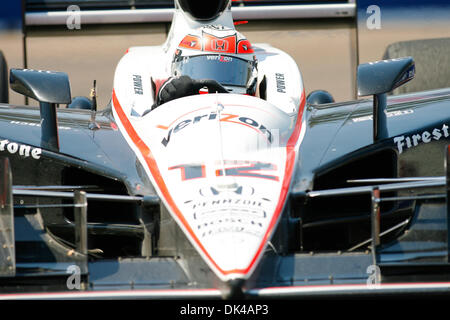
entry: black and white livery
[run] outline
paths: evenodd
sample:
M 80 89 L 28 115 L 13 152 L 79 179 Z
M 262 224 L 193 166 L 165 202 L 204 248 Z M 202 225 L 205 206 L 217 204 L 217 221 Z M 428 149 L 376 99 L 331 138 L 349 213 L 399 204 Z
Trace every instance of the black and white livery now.
M 171 29 L 166 42 L 160 46 L 131 47 L 117 65 L 110 105 L 97 111 L 94 89 L 92 98 L 72 99 L 68 77 L 62 72 L 10 69 L 10 88 L 40 102 L 39 108 L 0 104 L 0 150 L 2 157 L 0 231 L 0 299 L 36 298 L 187 297 L 288 297 L 317 294 L 353 294 L 437 292 L 450 289 L 447 272 L 449 251 L 446 158 L 450 127 L 450 88 L 392 96 L 386 94 L 414 78 L 415 66 L 412 56 L 359 65 L 358 70 L 358 94 L 374 98 L 337 104 L 325 90 L 306 94 L 300 70 L 288 54 L 267 44 L 253 44 L 235 29 L 228 1 L 209 1 L 205 4 L 178 0 Z M 193 84 L 182 92 L 173 81 L 187 75 Z

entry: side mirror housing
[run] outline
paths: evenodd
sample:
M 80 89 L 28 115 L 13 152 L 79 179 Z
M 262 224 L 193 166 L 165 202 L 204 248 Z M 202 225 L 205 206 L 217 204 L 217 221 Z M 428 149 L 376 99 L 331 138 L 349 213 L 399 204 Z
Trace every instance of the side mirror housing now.
M 358 66 L 357 75 L 357 80 L 358 96 L 362 96 L 373 95 L 373 99 L 374 103 L 373 108 L 373 136 L 374 142 L 388 137 L 386 109 L 387 105 L 387 93 L 404 84 L 414 78 L 415 72 L 415 64 L 412 57 L 405 57 L 396 59 L 384 60 L 362 64 Z
M 10 87 L 14 91 L 43 103 L 62 104 L 67 104 L 71 103 L 71 95 L 69 79 L 67 74 L 62 72 L 42 71 L 27 69 L 10 69 Z
M 41 147 L 55 152 L 59 151 L 59 141 L 56 109 L 58 104 L 67 104 L 71 103 L 71 96 L 69 79 L 67 74 L 62 72 L 44 71 L 25 69 L 10 69 L 10 86 L 12 90 L 38 101 L 40 106 L 41 128 Z
M 361 96 L 373 95 L 387 93 L 409 81 L 414 78 L 415 72 L 415 64 L 412 57 L 401 58 L 388 60 L 384 60 L 361 64 L 358 67 L 357 75 L 358 95 Z

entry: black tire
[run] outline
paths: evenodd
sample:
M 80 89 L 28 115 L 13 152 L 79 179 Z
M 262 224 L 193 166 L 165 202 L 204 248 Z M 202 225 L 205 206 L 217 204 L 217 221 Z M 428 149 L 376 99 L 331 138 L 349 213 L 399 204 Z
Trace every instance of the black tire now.
M 383 59 L 390 59 L 409 56 L 413 57 L 416 67 L 416 71 L 415 78 L 408 83 L 394 90 L 392 94 L 398 94 L 445 88 L 450 87 L 450 38 L 439 38 L 437 39 L 429 39 L 409 41 L 393 43 L 386 48 Z
M 0 51 L 0 103 L 9 103 L 9 95 L 8 74 L 8 70 L 7 63 L 2 51 Z

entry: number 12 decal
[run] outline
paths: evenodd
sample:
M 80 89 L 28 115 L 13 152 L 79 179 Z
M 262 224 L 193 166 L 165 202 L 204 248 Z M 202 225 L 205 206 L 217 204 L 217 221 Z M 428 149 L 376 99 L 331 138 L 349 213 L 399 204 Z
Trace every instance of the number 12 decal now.
M 180 169 L 181 169 L 181 180 L 183 181 L 195 179 L 200 178 L 204 178 L 206 177 L 205 170 L 205 166 L 203 165 L 194 165 L 190 164 L 188 165 L 181 165 L 173 166 L 168 168 L 169 170 Z
M 233 176 L 246 177 L 266 179 L 274 181 L 279 181 L 279 177 L 275 175 L 270 175 L 260 171 L 272 171 L 277 170 L 277 166 L 271 163 L 257 162 L 253 162 L 249 164 L 232 167 L 225 168 L 225 176 Z M 205 165 L 201 164 L 197 165 L 187 164 L 189 165 L 181 165 L 173 166 L 168 168 L 169 170 L 180 169 L 181 171 L 181 180 L 184 181 L 200 178 L 206 178 L 206 170 Z M 214 171 L 216 176 L 223 176 L 224 174 L 223 169 L 218 169 Z

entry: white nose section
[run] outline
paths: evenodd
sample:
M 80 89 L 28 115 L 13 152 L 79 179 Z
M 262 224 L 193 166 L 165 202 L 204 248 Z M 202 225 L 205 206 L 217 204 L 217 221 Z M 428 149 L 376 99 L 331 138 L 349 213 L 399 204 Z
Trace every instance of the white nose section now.
M 198 238 L 218 270 L 224 279 L 245 278 L 253 266 L 254 259 L 259 250 L 265 245 L 264 240 L 264 235 L 266 234 L 269 220 L 270 201 L 262 199 L 258 200 L 239 195 L 234 191 L 222 191 L 218 195 L 194 204 L 190 207 L 192 219 L 190 219 L 197 234 Z
M 130 143 L 142 163 L 162 201 L 198 252 L 223 282 L 249 278 L 257 265 L 276 226 L 284 206 L 292 174 L 294 158 L 286 145 L 293 130 L 292 119 L 285 113 L 267 102 L 253 97 L 228 94 L 187 97 L 175 100 L 159 107 L 143 118 L 127 118 L 133 130 L 128 130 Z M 218 98 L 223 107 L 218 113 L 217 106 Z
M 179 173 L 168 172 L 167 181 L 168 191 L 173 197 L 176 208 L 174 216 L 193 244 L 205 260 L 223 281 L 248 278 L 256 266 L 275 227 L 282 210 L 284 201 L 283 194 L 283 184 L 284 162 L 283 149 L 280 149 L 277 158 L 278 163 L 270 163 L 271 159 L 264 157 L 267 162 L 253 161 L 229 161 L 212 163 L 211 171 L 206 164 L 201 178 L 186 179 L 194 176 L 192 168 L 197 166 L 185 166 Z M 185 179 L 182 183 L 175 180 Z

